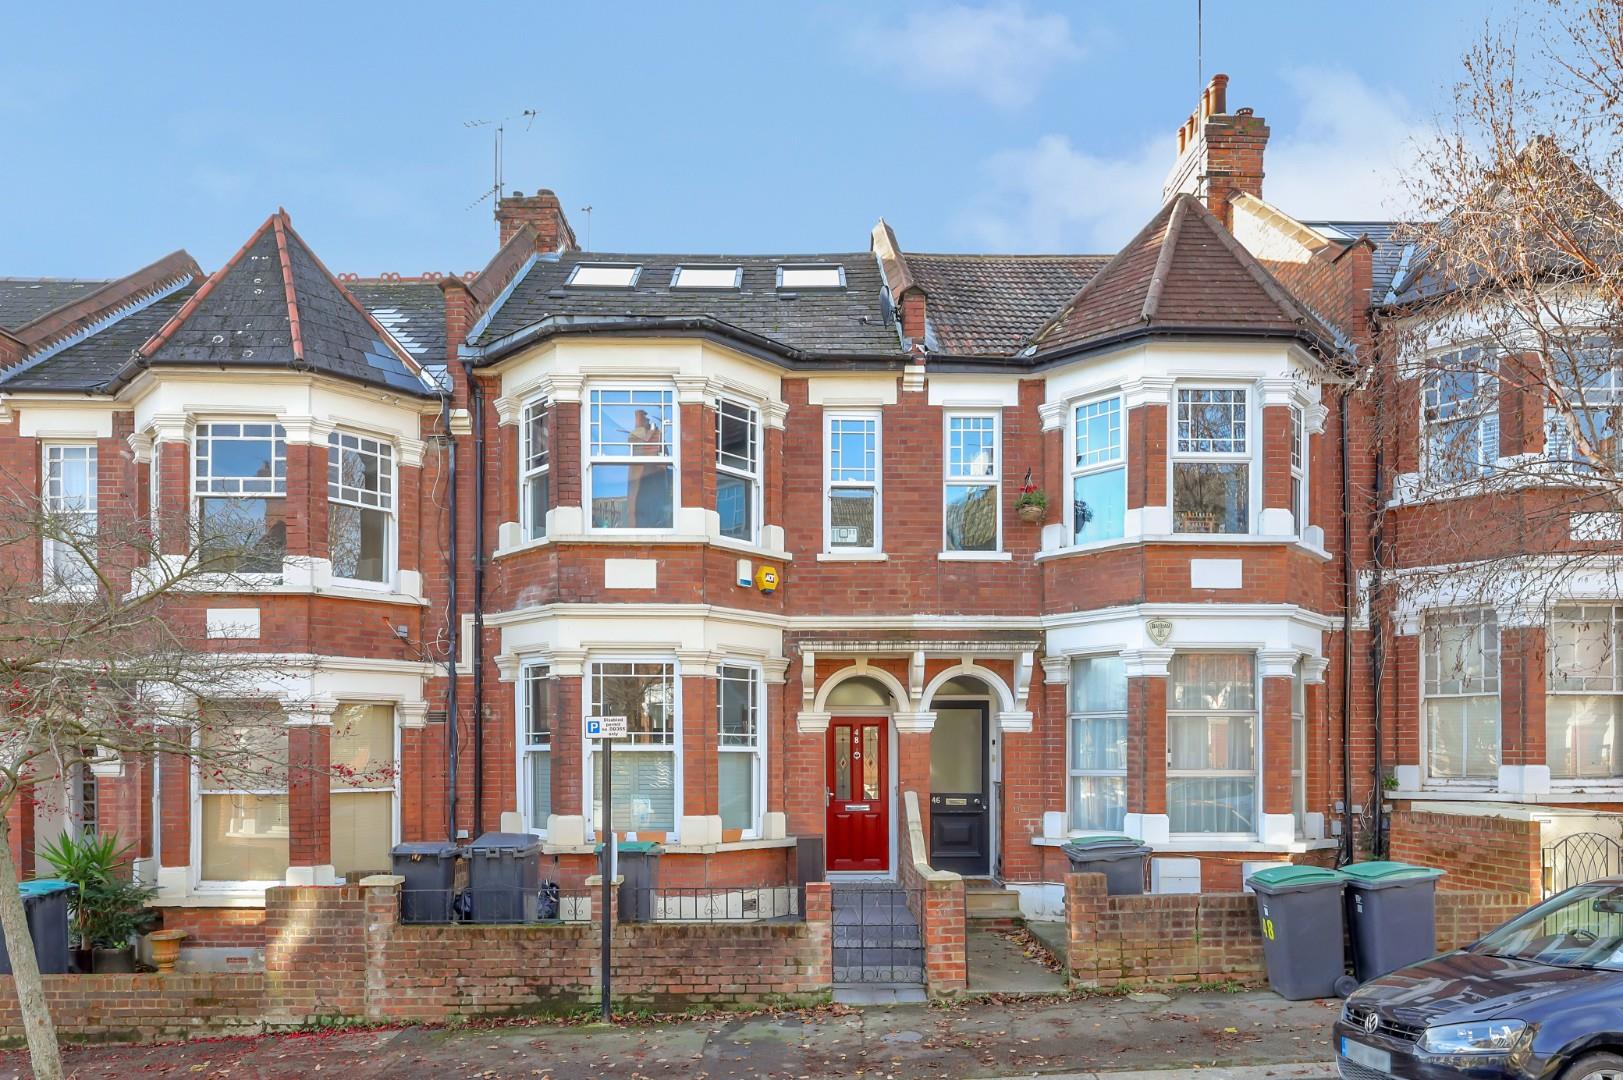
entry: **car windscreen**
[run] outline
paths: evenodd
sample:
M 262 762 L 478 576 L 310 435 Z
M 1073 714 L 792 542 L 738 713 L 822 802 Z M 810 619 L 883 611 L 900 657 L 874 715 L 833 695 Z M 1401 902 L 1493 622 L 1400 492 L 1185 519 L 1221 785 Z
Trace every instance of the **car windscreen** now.
M 1536 907 L 1482 939 L 1469 949 L 1473 952 L 1563 967 L 1623 970 L 1623 885 L 1586 885 L 1570 889 Z

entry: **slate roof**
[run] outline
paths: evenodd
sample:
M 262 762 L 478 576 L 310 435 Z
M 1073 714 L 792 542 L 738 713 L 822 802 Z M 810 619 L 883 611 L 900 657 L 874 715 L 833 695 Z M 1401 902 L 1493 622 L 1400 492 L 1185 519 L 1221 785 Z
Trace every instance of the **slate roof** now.
M 1386 297 L 1404 260 L 1408 244 L 1397 238 L 1401 223 L 1389 221 L 1316 221 L 1302 223 L 1311 228 L 1318 229 L 1327 226 L 1355 240 L 1362 236 L 1367 237 L 1375 246 L 1372 256 L 1372 297 L 1377 305 Z
M 1038 356 L 1101 344 L 1140 331 L 1303 335 L 1329 347 L 1334 334 L 1283 289 L 1266 270 L 1193 195 L 1180 195 L 1169 201 L 1131 242 L 1083 286 L 1061 312 L 1032 337 Z
M 908 253 L 903 257 L 914 282 L 927 296 L 926 308 L 932 352 L 973 356 L 1012 356 L 1023 350 L 1030 338 L 1111 259 L 1111 255 L 1001 255 Z
M 91 294 L 110 283 L 103 280 L 73 280 L 67 279 L 0 277 L 0 329 L 16 329 L 40 316 Z
M 196 292 L 198 285 L 194 283 L 125 316 L 88 337 L 37 362 L 27 361 L 0 377 L 0 389 L 6 392 L 27 391 L 69 391 L 100 392 L 112 384 L 138 348 L 179 311 L 186 301 Z
M 475 343 L 483 347 L 541 323 L 609 325 L 618 320 L 679 320 L 710 319 L 764 339 L 783 351 L 830 357 L 903 357 L 899 337 L 882 295 L 883 280 L 871 252 L 778 255 L 616 254 L 570 252 L 536 261 L 505 300 L 497 305 Z M 565 288 L 565 283 L 576 264 L 637 264 L 643 268 L 633 289 Z M 843 265 L 845 272 L 845 288 L 778 290 L 777 267 L 784 265 Z M 674 269 L 680 266 L 742 266 L 740 289 L 672 289 Z
M 419 395 L 431 393 L 418 364 L 332 276 L 294 230 L 284 210 L 272 215 L 229 262 L 210 277 L 177 314 L 138 351 L 143 362 L 153 365 L 288 367 L 306 369 Z
M 427 365 L 444 364 L 446 356 L 444 309 L 444 293 L 434 281 L 414 280 L 351 280 L 342 277 L 340 282 L 405 349 L 420 363 Z

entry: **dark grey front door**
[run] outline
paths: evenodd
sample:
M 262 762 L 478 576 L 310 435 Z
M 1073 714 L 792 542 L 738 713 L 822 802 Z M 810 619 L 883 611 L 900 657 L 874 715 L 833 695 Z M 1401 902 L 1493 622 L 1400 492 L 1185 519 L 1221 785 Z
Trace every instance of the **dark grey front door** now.
M 971 876 L 988 875 L 990 866 L 990 804 L 988 784 L 988 708 L 985 703 L 942 704 L 935 706 L 936 720 L 931 739 L 930 866 Z

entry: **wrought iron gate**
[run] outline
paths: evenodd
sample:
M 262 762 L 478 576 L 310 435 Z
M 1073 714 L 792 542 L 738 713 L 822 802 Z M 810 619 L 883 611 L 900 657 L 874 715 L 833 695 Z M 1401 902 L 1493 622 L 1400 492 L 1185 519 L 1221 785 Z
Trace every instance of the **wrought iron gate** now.
M 1601 878 L 1623 874 L 1623 842 L 1600 833 L 1586 832 L 1569 835 L 1542 850 L 1542 879 L 1544 896 L 1549 897 L 1568 888 Z

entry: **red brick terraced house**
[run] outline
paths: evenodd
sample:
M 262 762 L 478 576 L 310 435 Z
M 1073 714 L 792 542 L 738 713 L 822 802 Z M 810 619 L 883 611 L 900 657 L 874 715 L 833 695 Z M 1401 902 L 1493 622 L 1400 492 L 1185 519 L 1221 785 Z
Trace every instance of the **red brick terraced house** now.
M 217 791 L 179 760 L 103 762 L 75 782 L 67 813 L 18 811 L 25 868 L 48 835 L 89 825 L 133 842 L 166 916 L 202 946 L 254 948 L 269 884 L 335 882 L 386 869 L 394 842 L 471 836 L 515 822 L 544 840 L 544 877 L 578 887 L 591 872 L 604 799 L 623 835 L 664 842 L 664 885 L 750 888 L 792 883 L 810 852 L 831 878 L 894 878 L 920 863 L 964 875 L 989 909 L 1057 916 L 1069 836 L 1122 831 L 1151 844 L 1156 891 L 1235 891 L 1250 863 L 1334 859 L 1353 843 L 1367 849 L 1383 775 L 1395 775 L 1406 806 L 1432 798 L 1412 750 L 1423 741 L 1414 627 L 1400 627 L 1381 726 L 1375 712 L 1371 629 L 1358 592 L 1369 571 L 1372 469 L 1367 403 L 1345 389 L 1399 265 L 1384 223 L 1302 223 L 1262 199 L 1265 123 L 1245 109 L 1229 113 L 1219 75 L 1183 127 L 1161 210 L 1115 255 L 950 255 L 909 252 L 883 221 L 862 251 L 750 255 L 583 252 L 550 191 L 500 201 L 501 249 L 478 274 L 366 279 L 330 274 L 280 210 L 223 267 L 206 274 L 183 251 L 112 283 L 0 278 L 0 457 L 10 478 L 76 484 L 100 502 L 260 514 L 285 558 L 266 562 L 263 589 L 200 603 L 198 627 L 289 658 L 288 752 L 297 760 L 397 762 L 396 783 L 365 791 L 309 782 L 275 792 Z M 631 730 L 605 780 L 584 719 L 621 714 Z M 1483 804 L 1517 803 L 1536 767 L 1522 749 L 1521 773 L 1480 777 Z M 1047 496 L 1038 519 L 1017 507 L 1023 487 Z M 911 849 L 908 792 L 926 850 Z

